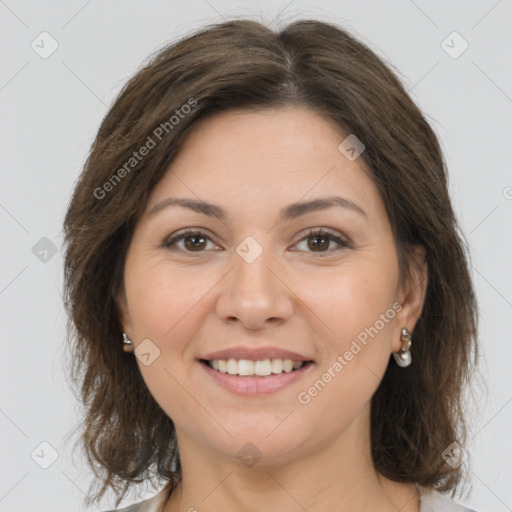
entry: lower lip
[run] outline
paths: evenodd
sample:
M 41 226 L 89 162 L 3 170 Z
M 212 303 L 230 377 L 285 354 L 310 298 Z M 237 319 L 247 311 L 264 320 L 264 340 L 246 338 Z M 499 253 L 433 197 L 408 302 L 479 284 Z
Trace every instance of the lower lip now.
M 199 362 L 209 376 L 221 386 L 229 391 L 239 395 L 250 396 L 273 393 L 282 389 L 294 383 L 307 373 L 315 363 L 309 363 L 302 367 L 289 373 L 285 372 L 264 377 L 241 377 L 219 372 L 213 369 L 206 364 Z

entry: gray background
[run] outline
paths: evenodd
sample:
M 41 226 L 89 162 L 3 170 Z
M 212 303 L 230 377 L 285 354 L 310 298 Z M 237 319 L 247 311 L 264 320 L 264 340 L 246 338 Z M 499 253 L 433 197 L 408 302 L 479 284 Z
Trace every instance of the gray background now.
M 512 45 L 512 0 L 452 1 L 399 0 L 391 2 L 353 0 L 260 2 L 222 0 L 156 1 L 143 2 L 83 0 L 45 2 L 0 0 L 1 69 L 0 73 L 1 165 L 0 208 L 1 237 L 0 294 L 1 325 L 0 446 L 1 460 L 0 511 L 58 511 L 81 510 L 81 501 L 92 476 L 71 448 L 76 436 L 67 436 L 79 419 L 79 408 L 61 369 L 66 320 L 62 304 L 62 220 L 70 194 L 103 115 L 126 80 L 137 70 L 148 55 L 166 43 L 206 23 L 241 15 L 270 21 L 278 15 L 281 21 L 312 17 L 341 24 L 372 47 L 383 58 L 394 65 L 404 83 L 440 137 L 448 165 L 453 203 L 472 251 L 472 269 L 482 316 L 480 335 L 483 357 L 482 373 L 488 381 L 486 394 L 477 390 L 480 411 L 473 413 L 471 451 L 473 491 L 466 503 L 483 512 L 512 511 L 511 433 L 512 416 L 511 351 L 512 285 L 511 262 L 512 177 L 508 157 L 512 137 L 512 78 L 510 56 Z M 46 30 L 58 44 L 58 49 L 45 59 L 40 52 L 51 50 L 51 38 L 39 35 Z M 107 509 L 113 502 L 106 500 L 100 509 Z M 52 464 L 53 449 L 59 455 Z

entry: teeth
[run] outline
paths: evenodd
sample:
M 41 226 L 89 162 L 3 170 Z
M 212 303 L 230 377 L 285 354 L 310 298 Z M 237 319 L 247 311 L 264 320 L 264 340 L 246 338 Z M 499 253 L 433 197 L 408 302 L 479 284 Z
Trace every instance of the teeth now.
M 267 359 L 268 360 L 259 361 L 255 361 L 254 364 L 254 372 L 253 374 L 260 376 L 267 376 L 271 374 L 272 372 L 272 365 L 271 360 Z M 244 360 L 240 361 L 241 362 Z
M 251 376 L 267 376 L 273 374 L 279 374 L 283 372 L 289 373 L 302 367 L 304 363 L 303 361 L 294 361 L 290 359 L 269 359 L 256 361 L 248 360 L 237 360 L 232 358 L 227 360 L 222 359 L 209 361 L 210 367 L 222 373 L 229 373 L 230 375 Z
M 255 363 L 251 360 L 239 360 L 238 363 L 238 374 L 241 375 L 253 375 L 255 371 Z
M 285 359 L 283 362 L 283 367 L 284 371 L 288 373 L 292 371 L 293 369 L 293 361 L 289 359 Z
M 272 373 L 280 374 L 283 370 L 283 361 L 280 359 L 272 359 L 271 368 Z
M 234 359 L 229 359 L 227 362 L 227 372 L 232 375 L 234 375 L 238 374 L 238 361 Z

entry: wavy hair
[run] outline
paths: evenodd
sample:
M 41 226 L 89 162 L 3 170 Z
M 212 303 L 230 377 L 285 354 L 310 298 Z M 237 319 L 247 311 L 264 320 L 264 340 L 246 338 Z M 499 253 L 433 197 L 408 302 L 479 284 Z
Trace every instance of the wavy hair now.
M 410 277 L 413 245 L 419 244 L 425 248 L 429 276 L 424 307 L 413 333 L 414 361 L 404 369 L 391 362 L 371 402 L 371 449 L 375 470 L 390 479 L 445 491 L 455 491 L 461 480 L 462 468 L 448 465 L 441 454 L 454 440 L 463 446 L 466 434 L 462 394 L 477 358 L 477 306 L 469 270 L 469 254 L 455 217 L 448 192 L 446 166 L 436 135 L 391 68 L 366 45 L 337 25 L 314 20 L 298 20 L 277 31 L 250 19 L 235 19 L 207 26 L 157 51 L 125 85 L 103 120 L 77 182 L 65 218 L 65 303 L 68 314 L 69 375 L 85 408 L 80 441 L 88 462 L 102 487 L 88 502 L 99 500 L 110 487 L 117 496 L 117 507 L 131 485 L 156 477 L 168 481 L 169 495 L 181 479 L 181 467 L 173 422 L 159 406 L 144 383 L 134 357 L 128 357 L 122 350 L 122 332 L 116 297 L 122 285 L 124 261 L 133 230 L 149 196 L 177 154 L 183 140 L 197 122 L 216 113 L 236 109 L 256 110 L 301 105 L 335 121 L 348 134 L 356 134 L 366 147 L 360 158 L 384 200 L 393 231 L 400 265 L 400 280 Z M 149 137 L 156 143 L 144 158 L 134 160 L 136 152 L 149 143 Z

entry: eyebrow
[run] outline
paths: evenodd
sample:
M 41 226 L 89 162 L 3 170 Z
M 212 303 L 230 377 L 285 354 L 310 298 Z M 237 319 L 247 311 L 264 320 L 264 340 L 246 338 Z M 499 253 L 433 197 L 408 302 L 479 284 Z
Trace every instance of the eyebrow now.
M 280 212 L 280 220 L 289 220 L 297 218 L 308 213 L 335 207 L 341 207 L 349 209 L 358 213 L 368 219 L 367 213 L 359 206 L 351 200 L 337 196 L 330 196 L 328 197 L 314 199 L 306 202 L 299 202 L 291 204 L 283 208 Z M 156 204 L 147 214 L 151 216 L 171 206 L 178 206 L 190 209 L 196 212 L 222 220 L 227 219 L 227 213 L 222 207 L 200 200 L 169 197 Z

